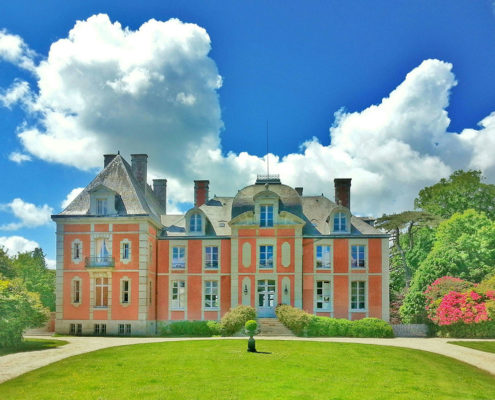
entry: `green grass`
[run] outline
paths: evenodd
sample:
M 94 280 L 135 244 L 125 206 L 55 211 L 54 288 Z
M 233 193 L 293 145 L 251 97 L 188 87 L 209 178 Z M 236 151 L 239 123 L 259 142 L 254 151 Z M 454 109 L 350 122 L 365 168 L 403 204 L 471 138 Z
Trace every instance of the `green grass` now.
M 16 399 L 210 399 L 384 399 L 495 399 L 495 377 L 471 366 L 437 354 L 395 347 L 342 343 L 270 341 L 257 340 L 257 349 L 269 354 L 247 353 L 247 340 L 216 340 L 155 343 L 110 348 L 69 358 L 34 371 L 0 385 L 1 398 Z
M 495 341 L 449 341 L 448 343 L 457 345 L 474 349 L 486 352 L 495 353 Z
M 68 343 L 67 341 L 51 339 L 24 339 L 20 347 L 15 348 L 7 347 L 0 347 L 0 356 L 6 355 L 11 353 L 24 352 L 48 349 L 64 345 Z

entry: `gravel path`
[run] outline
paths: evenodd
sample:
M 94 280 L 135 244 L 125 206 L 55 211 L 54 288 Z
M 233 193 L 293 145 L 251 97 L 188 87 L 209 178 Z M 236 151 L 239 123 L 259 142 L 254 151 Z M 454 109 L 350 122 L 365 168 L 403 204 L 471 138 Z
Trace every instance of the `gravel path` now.
M 145 343 L 193 340 L 226 340 L 235 339 L 246 340 L 246 338 L 146 338 L 96 337 L 60 337 L 59 339 L 69 341 L 67 345 L 45 350 L 11 354 L 0 357 L 0 383 L 36 369 L 68 357 L 109 347 Z M 396 338 L 392 339 L 352 338 L 308 338 L 286 337 L 260 337 L 256 340 L 288 340 L 331 342 L 358 343 L 402 347 L 427 351 L 447 356 L 465 362 L 495 375 L 495 354 L 484 352 L 446 343 L 451 339 L 429 338 Z M 34 338 L 48 338 L 45 336 L 27 336 Z

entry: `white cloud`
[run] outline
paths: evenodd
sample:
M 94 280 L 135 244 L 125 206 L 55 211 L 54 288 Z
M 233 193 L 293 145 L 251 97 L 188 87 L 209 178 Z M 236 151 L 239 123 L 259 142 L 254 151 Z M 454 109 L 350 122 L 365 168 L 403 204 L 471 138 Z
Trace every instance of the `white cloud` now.
M 29 84 L 25 81 L 16 80 L 11 87 L 6 90 L 0 90 L 0 104 L 10 109 L 15 103 L 21 102 L 29 106 L 31 101 L 30 96 L 31 94 Z
M 20 253 L 24 252 L 33 251 L 35 248 L 40 247 L 38 243 L 20 236 L 4 236 L 0 238 L 0 246 L 4 247 L 10 256 L 14 256 Z
M 75 188 L 68 193 L 66 197 L 61 203 L 61 208 L 64 209 L 84 190 L 84 188 L 78 187 L 79 188 Z
M 33 159 L 28 154 L 24 154 L 19 152 L 13 152 L 9 154 L 9 160 L 14 162 L 18 164 L 20 164 L 27 161 L 31 161 Z
M 33 60 L 36 56 L 35 52 L 28 48 L 28 47 L 20 36 L 16 35 L 10 34 L 4 29 L 0 31 L 0 58 L 15 64 L 24 69 L 35 71 L 35 66 Z
M 9 212 L 18 218 L 18 222 L 9 223 L 0 226 L 0 230 L 16 230 L 25 227 L 36 227 L 49 224 L 51 221 L 50 215 L 53 213 L 53 209 L 47 205 L 37 206 L 31 203 L 28 203 L 19 198 L 15 198 L 11 203 L 0 205 L 0 210 Z
M 217 91 L 222 83 L 214 61 L 208 57 L 211 39 L 203 28 L 174 19 L 164 22 L 150 20 L 134 32 L 101 14 L 76 23 L 68 36 L 53 43 L 46 59 L 36 66 L 38 92 L 22 96 L 30 101 L 26 110 L 39 117 L 36 125 L 20 127 L 18 136 L 25 152 L 45 160 L 87 169 L 102 166 L 102 154 L 120 150 L 125 155 L 132 153 L 149 153 L 150 174 L 168 179 L 170 209 L 176 209 L 179 202 L 192 201 L 192 179 L 210 179 L 210 194 L 234 195 L 240 187 L 253 183 L 256 175 L 265 171 L 265 159 L 244 152 L 222 154 L 220 132 L 223 128 Z M 451 91 L 457 84 L 451 64 L 437 60 L 426 60 L 408 74 L 402 83 L 379 103 L 359 111 L 349 112 L 344 109 L 337 111 L 330 131 L 331 145 L 323 145 L 313 138 L 302 144 L 300 152 L 281 157 L 270 155 L 271 172 L 280 174 L 283 182 L 295 186 L 303 186 L 306 194 L 324 193 L 333 199 L 333 178 L 352 177 L 352 209 L 358 213 L 377 215 L 411 208 L 413 200 L 419 189 L 434 182 L 459 168 L 481 168 L 490 181 L 495 180 L 495 159 L 490 151 L 495 145 L 495 112 L 481 120 L 479 129 L 466 129 L 458 133 L 448 131 L 450 121 L 447 111 Z M 26 47 L 21 40 L 9 58 L 15 61 Z
M 45 258 L 47 268 L 50 269 L 56 269 L 56 260 L 48 258 Z

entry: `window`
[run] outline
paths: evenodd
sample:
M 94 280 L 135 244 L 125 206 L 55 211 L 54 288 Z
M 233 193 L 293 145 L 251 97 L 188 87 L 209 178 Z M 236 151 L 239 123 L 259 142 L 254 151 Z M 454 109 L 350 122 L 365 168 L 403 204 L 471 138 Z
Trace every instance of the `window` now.
M 334 220 L 333 231 L 336 232 L 346 232 L 347 230 L 347 224 L 346 220 L 347 220 L 346 214 L 342 212 L 339 212 L 334 215 Z
M 118 333 L 120 336 L 127 335 L 125 336 L 130 336 L 131 334 L 131 324 L 119 324 L 118 327 L 119 328 Z
M 125 331 L 125 325 L 123 324 L 119 324 L 119 335 L 124 335 Z
M 365 246 L 363 245 L 354 245 L 352 246 L 351 247 L 351 267 L 354 268 L 365 268 Z
M 70 335 L 82 335 L 82 324 L 70 324 Z
M 72 252 L 73 256 L 73 260 L 77 261 L 81 259 L 81 242 L 78 240 L 77 240 L 73 242 L 73 247 Z
M 128 304 L 130 301 L 130 281 L 126 279 L 121 281 L 121 303 L 124 304 Z
M 193 213 L 190 219 L 190 231 L 193 232 L 202 232 L 202 219 L 200 214 L 196 213 L 194 215 Z
M 106 215 L 107 213 L 107 199 L 96 199 L 96 211 L 97 215 Z
M 218 268 L 218 247 L 216 246 L 207 246 L 205 249 L 205 268 L 214 268 L 214 269 Z
M 128 242 L 123 242 L 122 245 L 122 259 L 125 260 L 129 260 L 130 258 L 130 243 Z
M 205 309 L 217 309 L 219 306 L 219 300 L 218 281 L 205 281 L 205 285 L 204 298 Z
M 321 269 L 329 269 L 331 268 L 330 257 L 331 252 L 330 251 L 330 246 L 326 245 L 328 246 L 316 246 L 316 268 Z
M 94 258 L 94 262 L 95 266 L 113 266 L 113 259 L 110 254 L 109 247 L 111 250 L 111 246 L 109 243 L 108 239 L 104 238 L 97 238 L 95 242 L 96 246 L 96 257 Z
M 366 310 L 365 293 L 365 281 L 352 281 L 351 284 L 351 310 Z
M 94 335 L 105 335 L 106 333 L 106 324 L 95 324 L 94 327 Z
M 172 281 L 172 291 L 171 308 L 176 309 L 183 309 L 185 306 L 185 281 L 181 280 L 174 280 L 176 281 Z
M 152 281 L 149 281 L 149 295 L 148 297 L 149 301 L 149 305 L 153 304 L 152 303 L 152 293 L 153 295 L 152 288 Z
M 260 246 L 260 268 L 273 268 L 273 246 L 269 245 L 264 245 Z
M 129 336 L 131 335 L 131 324 L 125 324 L 125 334 Z
M 263 227 L 272 227 L 273 225 L 273 206 L 269 205 L 261 205 L 260 208 L 260 226 Z
M 80 279 L 74 279 L 72 282 L 72 303 L 75 304 L 80 304 L 81 302 L 81 283 Z
M 331 308 L 331 290 L 330 281 L 316 281 L 316 310 L 322 310 L 329 311 Z
M 173 247 L 172 250 L 173 255 L 172 258 L 172 268 L 180 269 L 184 269 L 185 267 L 185 248 L 183 247 Z
M 95 306 L 98 307 L 107 307 L 108 305 L 108 289 L 109 287 L 108 282 L 108 278 L 99 277 L 101 278 L 95 278 Z

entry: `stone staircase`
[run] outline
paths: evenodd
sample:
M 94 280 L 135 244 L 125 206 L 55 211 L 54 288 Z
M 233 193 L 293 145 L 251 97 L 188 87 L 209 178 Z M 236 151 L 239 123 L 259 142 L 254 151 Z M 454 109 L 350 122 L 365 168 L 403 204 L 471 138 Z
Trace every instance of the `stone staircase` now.
M 257 336 L 294 336 L 294 334 L 287 328 L 276 318 L 259 318 L 258 320 L 260 332 Z

